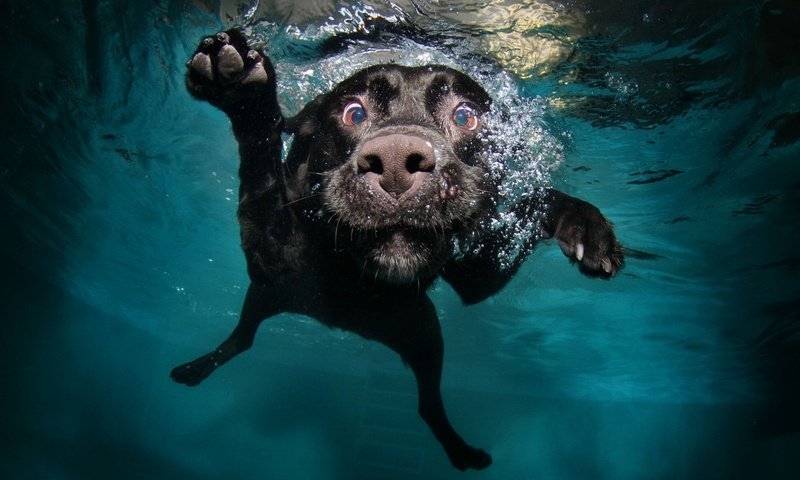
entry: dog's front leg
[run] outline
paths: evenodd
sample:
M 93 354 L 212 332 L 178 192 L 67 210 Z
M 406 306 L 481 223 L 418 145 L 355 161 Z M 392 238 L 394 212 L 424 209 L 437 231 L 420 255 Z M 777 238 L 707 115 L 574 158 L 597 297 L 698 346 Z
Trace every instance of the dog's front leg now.
M 284 121 L 277 99 L 276 79 L 274 69 L 268 57 L 261 52 L 249 47 L 244 36 L 238 30 L 230 30 L 203 38 L 192 57 L 187 63 L 186 84 L 188 92 L 197 99 L 206 101 L 223 111 L 230 119 L 233 131 L 239 145 L 240 161 L 239 175 L 241 180 L 240 195 L 240 204 L 260 200 L 263 196 L 277 187 L 281 171 L 282 133 Z
M 249 47 L 244 36 L 238 30 L 230 30 L 203 38 L 192 57 L 187 63 L 186 85 L 189 92 L 196 98 L 207 102 L 223 111 L 231 121 L 233 132 L 238 142 L 240 158 L 239 174 L 240 180 L 238 213 L 241 229 L 241 244 L 248 262 L 248 271 L 252 280 L 262 282 L 270 280 L 265 272 L 276 259 L 280 262 L 281 254 L 272 250 L 273 246 L 285 242 L 293 227 L 290 212 L 286 207 L 284 170 L 281 158 L 284 121 L 277 99 L 275 71 L 270 61 L 264 53 Z
M 555 237 L 564 254 L 573 262 L 578 263 L 580 271 L 589 277 L 610 278 L 617 274 L 624 263 L 623 249 L 616 237 L 611 223 L 594 205 L 552 189 L 543 188 L 536 191 L 507 210 L 505 215 L 514 221 L 498 222 L 499 227 L 490 226 L 494 222 L 486 222 L 478 231 L 474 245 L 463 255 L 458 257 L 446 265 L 442 273 L 443 278 L 450 283 L 466 304 L 477 303 L 493 295 L 503 288 L 517 272 L 539 239 Z

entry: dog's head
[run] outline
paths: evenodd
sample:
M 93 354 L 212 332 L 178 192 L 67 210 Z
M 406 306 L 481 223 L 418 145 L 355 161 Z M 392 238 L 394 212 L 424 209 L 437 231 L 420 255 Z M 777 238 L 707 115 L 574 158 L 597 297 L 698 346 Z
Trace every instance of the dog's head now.
M 295 137 L 287 163 L 294 172 L 295 183 L 292 192 L 298 198 L 313 196 L 320 200 L 313 214 L 331 228 L 337 248 L 349 251 L 367 272 L 382 280 L 394 283 L 406 283 L 435 275 L 450 256 L 453 238 L 464 232 L 491 208 L 495 192 L 484 153 L 483 116 L 489 109 L 490 98 L 483 88 L 463 73 L 441 66 L 413 67 L 379 65 L 363 70 L 337 85 L 332 91 L 317 98 L 289 123 Z

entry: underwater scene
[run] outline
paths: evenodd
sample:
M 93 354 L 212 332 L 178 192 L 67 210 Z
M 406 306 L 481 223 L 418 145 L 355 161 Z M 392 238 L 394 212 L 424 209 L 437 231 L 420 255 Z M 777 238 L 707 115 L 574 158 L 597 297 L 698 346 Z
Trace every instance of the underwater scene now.
M 2 53 L 0 200 L 2 285 L 0 289 L 0 478 L 11 479 L 601 479 L 800 479 L 800 83 L 800 3 L 787 0 L 626 1 L 474 0 L 273 0 L 5 1 L 0 6 Z M 458 471 L 418 413 L 415 376 L 393 350 L 300 314 L 282 313 L 261 323 L 253 346 L 192 389 L 170 379 L 171 369 L 212 350 L 236 327 L 249 282 L 237 221 L 239 150 L 227 116 L 186 92 L 186 64 L 204 36 L 235 27 L 275 65 L 279 103 L 287 117 L 363 68 L 384 62 L 410 66 L 443 65 L 467 74 L 492 96 L 489 170 L 497 177 L 500 212 L 547 186 L 590 202 L 612 221 L 626 261 L 613 279 L 582 276 L 553 239 L 541 240 L 506 287 L 481 303 L 465 306 L 449 283 L 439 278 L 427 291 L 439 317 L 445 348 L 441 389 L 448 416 L 465 440 L 491 454 L 493 464 L 484 470 Z

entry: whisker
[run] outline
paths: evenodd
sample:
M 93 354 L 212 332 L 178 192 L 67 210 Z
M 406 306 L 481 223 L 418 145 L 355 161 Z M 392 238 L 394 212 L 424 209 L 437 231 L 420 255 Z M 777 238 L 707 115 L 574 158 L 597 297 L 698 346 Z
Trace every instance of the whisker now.
M 432 231 L 435 240 L 437 240 L 437 241 L 441 238 L 444 238 L 444 234 L 440 237 L 439 232 L 436 226 L 436 224 L 433 224 L 428 227 L 428 231 Z
M 283 204 L 282 207 L 285 207 L 301 201 L 307 200 L 320 195 L 319 193 L 313 193 L 307 196 L 299 198 Z
M 334 157 L 330 152 L 326 150 L 321 148 L 320 150 L 321 152 L 324 156 L 329 158 Z M 309 154 L 309 159 L 310 157 L 310 152 Z
M 363 279 L 365 275 L 366 271 L 368 260 L 369 259 L 365 258 L 362 268 L 360 278 Z

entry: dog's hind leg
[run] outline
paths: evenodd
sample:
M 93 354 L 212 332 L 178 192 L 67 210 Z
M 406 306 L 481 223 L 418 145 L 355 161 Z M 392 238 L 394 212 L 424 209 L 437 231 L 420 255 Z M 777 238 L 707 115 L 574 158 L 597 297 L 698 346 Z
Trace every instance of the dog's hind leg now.
M 426 296 L 410 309 L 403 312 L 406 317 L 389 322 L 394 325 L 375 338 L 399 353 L 404 361 L 409 365 L 416 377 L 418 388 L 418 409 L 420 415 L 445 450 L 453 466 L 460 470 L 486 468 L 492 463 L 491 456 L 483 450 L 469 446 L 453 428 L 446 414 L 441 395 L 440 387 L 442 372 L 444 348 L 439 321 L 432 302 Z
M 195 386 L 204 380 L 217 368 L 252 346 L 257 329 L 261 322 L 266 318 L 280 312 L 274 302 L 270 301 L 269 291 L 264 285 L 251 284 L 247 293 L 238 324 L 227 339 L 220 344 L 216 349 L 192 361 L 174 368 L 171 373 L 171 378 L 177 382 L 190 386 Z

